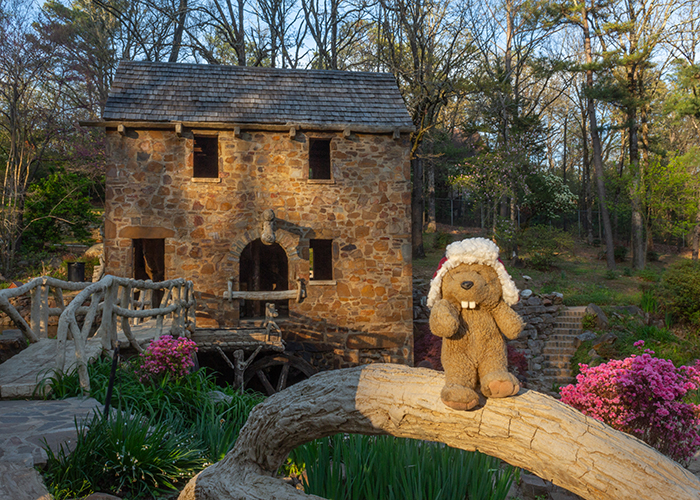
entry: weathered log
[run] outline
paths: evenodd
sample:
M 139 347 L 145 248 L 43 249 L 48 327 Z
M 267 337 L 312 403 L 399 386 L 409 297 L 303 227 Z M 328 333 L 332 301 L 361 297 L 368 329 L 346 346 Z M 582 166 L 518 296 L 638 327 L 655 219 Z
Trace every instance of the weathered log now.
M 607 426 L 548 396 L 532 391 L 523 390 L 516 396 L 503 399 L 489 399 L 484 406 L 472 411 L 457 411 L 444 406 L 439 395 L 444 383 L 444 374 L 426 369 L 379 364 L 318 374 L 269 398 L 253 410 L 234 448 L 222 461 L 207 468 L 190 481 L 180 495 L 178 500 L 271 499 L 299 499 L 320 498 L 306 495 L 274 477 L 278 468 L 292 449 L 311 440 L 341 432 L 375 435 L 380 434 L 442 442 L 452 447 L 483 452 L 525 469 L 587 499 L 632 500 L 656 500 L 663 498 L 678 500 L 700 499 L 700 481 L 687 470 L 637 439 Z

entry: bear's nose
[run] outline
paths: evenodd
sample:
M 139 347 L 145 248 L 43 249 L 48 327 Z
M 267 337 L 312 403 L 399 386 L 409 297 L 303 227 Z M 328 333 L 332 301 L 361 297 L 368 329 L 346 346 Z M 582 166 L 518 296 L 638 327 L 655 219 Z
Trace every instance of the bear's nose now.
M 461 283 L 461 287 L 465 290 L 468 290 L 473 287 L 474 283 L 471 281 L 464 281 Z

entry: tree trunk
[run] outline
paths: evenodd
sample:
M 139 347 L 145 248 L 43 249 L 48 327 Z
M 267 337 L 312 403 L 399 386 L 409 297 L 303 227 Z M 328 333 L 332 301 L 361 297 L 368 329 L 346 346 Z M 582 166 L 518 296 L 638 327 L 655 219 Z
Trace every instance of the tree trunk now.
M 484 406 L 472 411 L 456 411 L 445 406 L 439 397 L 445 380 L 443 372 L 390 364 L 375 364 L 355 368 L 323 372 L 272 396 L 253 410 L 232 451 L 220 462 L 207 468 L 190 481 L 180 495 L 178 500 L 206 500 L 319 499 L 302 493 L 274 476 L 292 449 L 314 439 L 342 432 L 372 435 L 388 434 L 400 437 L 442 442 L 452 447 L 471 451 L 477 450 L 533 472 L 587 499 L 648 500 L 663 498 L 678 500 L 697 500 L 700 496 L 700 482 L 693 474 L 639 440 L 609 427 L 548 396 L 532 391 L 522 391 L 515 397 L 488 400 Z
M 168 62 L 177 62 L 179 57 L 179 52 L 182 45 L 182 37 L 187 15 L 187 0 L 180 0 L 178 11 L 176 17 L 176 24 L 173 39 L 170 57 Z
M 437 230 L 436 221 L 436 211 L 435 188 L 435 166 L 433 142 L 431 139 L 426 145 L 428 150 L 427 163 L 427 191 L 428 215 L 427 228 L 428 232 L 434 232 Z
M 423 246 L 423 237 L 422 239 L 423 225 L 424 202 L 423 193 L 423 166 L 421 158 L 414 157 L 411 161 L 413 176 L 412 207 L 412 250 L 413 258 L 424 258 L 425 254 Z
M 700 206 L 696 215 L 696 224 L 694 228 L 693 234 L 692 251 L 692 261 L 698 261 L 698 257 L 700 244 Z
M 599 200 L 600 211 L 605 233 L 606 253 L 607 270 L 614 270 L 616 266 L 614 258 L 614 247 L 610 219 L 606 203 L 606 198 L 604 180 L 604 172 L 602 162 L 602 148 L 597 123 L 595 104 L 594 99 L 588 96 L 588 114 L 591 131 L 591 137 L 593 149 L 593 161 L 595 169 L 595 174 Z M 584 33 L 584 46 L 586 61 L 588 65 L 586 72 L 586 83 L 589 89 L 593 87 L 593 71 L 590 67 L 593 61 L 590 34 L 587 18 L 587 7 L 584 2 L 581 10 L 582 26 Z

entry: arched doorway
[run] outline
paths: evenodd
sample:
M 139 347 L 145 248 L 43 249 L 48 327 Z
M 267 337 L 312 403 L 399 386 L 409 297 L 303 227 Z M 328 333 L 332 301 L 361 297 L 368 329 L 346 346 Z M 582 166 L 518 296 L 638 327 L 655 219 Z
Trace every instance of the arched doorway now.
M 288 261 L 286 253 L 282 247 L 276 243 L 269 245 L 263 244 L 259 238 L 246 245 L 240 257 L 239 282 L 241 291 L 283 291 L 288 290 Z M 240 319 L 265 317 L 265 303 L 261 301 L 246 300 L 241 302 Z M 280 316 L 287 316 L 289 312 L 288 300 L 273 301 Z

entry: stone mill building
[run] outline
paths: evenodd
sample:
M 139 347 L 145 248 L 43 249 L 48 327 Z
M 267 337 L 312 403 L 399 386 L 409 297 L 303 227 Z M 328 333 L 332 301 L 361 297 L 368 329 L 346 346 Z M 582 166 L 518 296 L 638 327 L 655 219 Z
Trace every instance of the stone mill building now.
M 91 124 L 106 127 L 109 159 L 106 182 L 105 239 L 106 273 L 154 281 L 182 277 L 193 281 L 197 292 L 197 327 L 223 331 L 257 323 L 264 314 L 265 302 L 235 298 L 238 291 L 284 291 L 276 302 L 282 336 L 288 346 L 315 353 L 315 364 L 336 367 L 375 361 L 412 363 L 412 275 L 410 233 L 410 195 L 409 134 L 414 128 L 393 76 L 386 74 L 124 61 L 120 64 L 101 122 Z

